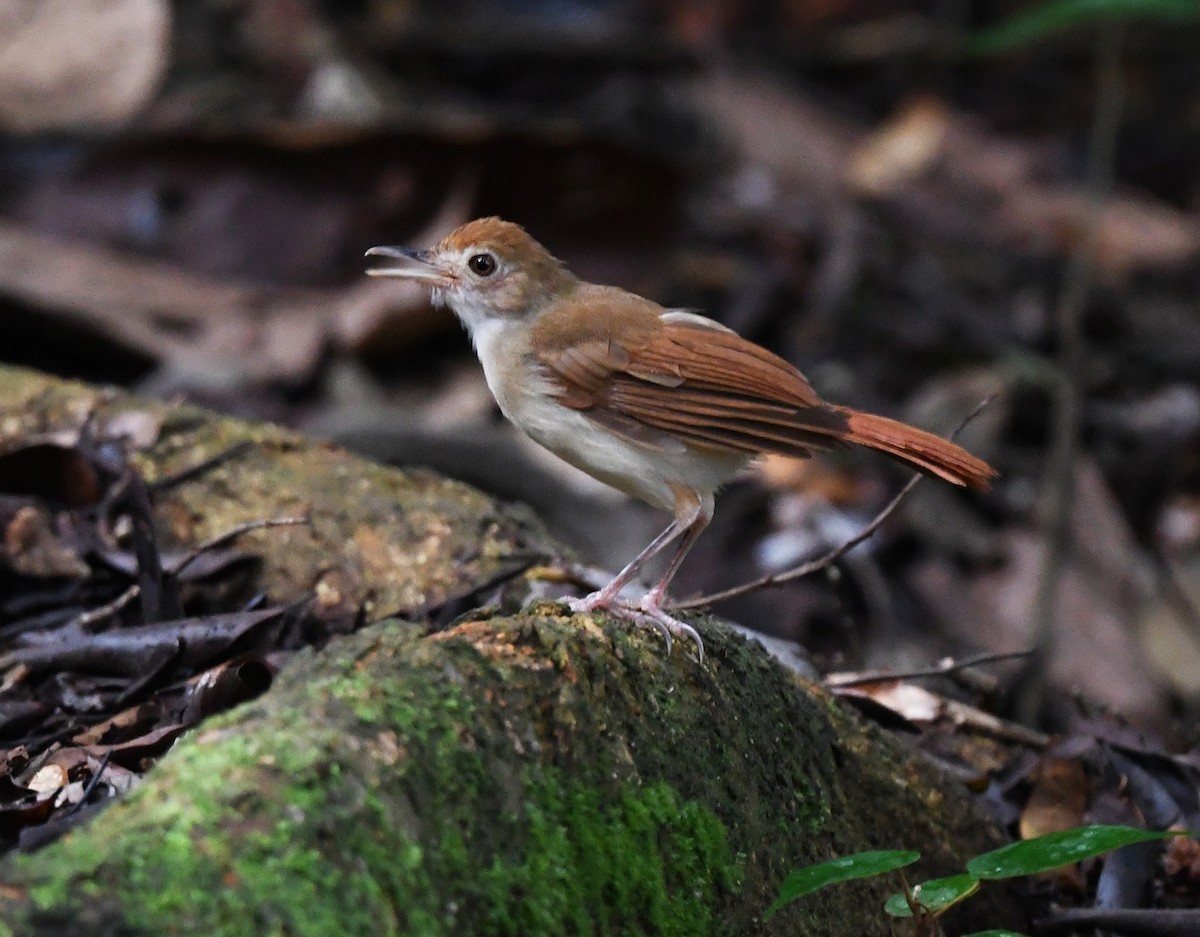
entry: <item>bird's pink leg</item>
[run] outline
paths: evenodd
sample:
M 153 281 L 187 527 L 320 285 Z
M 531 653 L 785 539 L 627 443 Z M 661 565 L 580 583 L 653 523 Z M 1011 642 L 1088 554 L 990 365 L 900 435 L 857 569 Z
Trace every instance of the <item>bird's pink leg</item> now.
M 688 492 L 689 497 L 681 497 L 676 508 L 676 518 L 659 535 L 603 588 L 580 599 L 567 600 L 572 611 L 608 610 L 644 626 L 653 627 L 662 631 L 670 654 L 672 636 L 689 638 L 696 643 L 699 659 L 703 661 L 704 651 L 702 638 L 692 626 L 667 614 L 662 607 L 670 583 L 686 555 L 711 518 L 711 504 L 705 504 L 695 493 Z M 682 535 L 681 540 L 660 580 L 634 607 L 621 602 L 618 595 L 633 578 L 644 564 Z
M 677 517 L 604 587 L 582 598 L 568 600 L 573 611 L 588 611 L 613 608 L 622 590 L 637 574 L 642 566 L 687 530 L 695 519 L 691 517 Z
M 688 526 L 673 556 L 660 579 L 642 599 L 638 606 L 644 609 L 661 609 L 670 584 L 686 556 L 708 524 L 710 518 L 701 512 Z

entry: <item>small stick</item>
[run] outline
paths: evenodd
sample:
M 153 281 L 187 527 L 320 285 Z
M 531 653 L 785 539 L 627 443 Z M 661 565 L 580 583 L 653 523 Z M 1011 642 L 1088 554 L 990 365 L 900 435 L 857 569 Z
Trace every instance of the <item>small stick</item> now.
M 187 554 L 169 567 L 166 572 L 175 576 L 206 552 L 219 546 L 247 532 L 271 527 L 300 525 L 309 523 L 309 517 L 287 517 L 246 522 L 214 536 L 195 547 Z M 79 615 L 69 624 L 82 628 L 87 628 L 115 615 L 140 595 L 141 589 L 136 582 L 113 600 Z
M 110 762 L 113 754 L 113 749 L 110 745 L 106 750 L 97 767 L 89 779 L 83 790 L 79 801 L 63 814 L 63 821 L 81 811 L 98 785 Z
M 932 668 L 921 670 L 891 672 L 879 670 L 842 677 L 835 674 L 825 675 L 824 682 L 828 685 L 835 688 L 853 687 L 882 682 L 903 681 L 951 676 L 969 668 L 1028 657 L 1034 651 L 1028 649 L 1019 651 L 995 653 L 984 653 L 957 660 L 948 657 Z
M 234 539 L 245 533 L 267 528 L 305 525 L 311 522 L 307 516 L 266 519 L 251 521 L 240 524 L 212 537 L 196 546 L 185 556 L 171 566 L 167 571 L 175 576 L 205 553 Z
M 820 557 L 779 573 L 772 573 L 724 590 L 699 597 L 671 603 L 670 610 L 685 610 L 709 605 L 755 591 L 759 589 L 778 585 L 810 575 L 830 566 L 853 548 L 870 537 L 890 516 L 908 494 L 925 476 L 915 474 L 872 521 L 856 535 L 833 548 Z
M 916 473 L 881 511 L 859 533 L 815 559 L 778 573 L 772 573 L 730 588 L 696 598 L 673 602 L 669 607 L 672 611 L 686 610 L 706 606 L 750 593 L 759 589 L 778 585 L 811 575 L 830 566 L 856 546 L 872 536 L 879 527 L 886 521 L 910 492 L 925 476 Z M 955 439 L 961 432 L 993 399 L 989 395 L 965 417 L 950 438 Z
M 150 489 L 157 492 L 176 487 L 186 482 L 203 475 L 222 464 L 237 458 L 255 448 L 255 443 L 247 440 L 243 440 L 193 465 L 188 466 L 172 474 L 165 475 L 149 485 Z

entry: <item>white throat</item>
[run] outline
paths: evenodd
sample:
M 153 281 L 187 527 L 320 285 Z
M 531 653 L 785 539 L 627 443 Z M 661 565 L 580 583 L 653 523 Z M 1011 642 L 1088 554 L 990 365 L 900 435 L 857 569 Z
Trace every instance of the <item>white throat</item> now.
M 486 303 L 482 301 L 470 291 L 446 289 L 434 289 L 432 295 L 432 300 L 435 305 L 446 306 L 451 309 L 469 333 L 474 344 L 478 347 L 477 331 L 503 325 L 504 320 L 494 314 Z
M 484 367 L 486 373 L 501 353 L 500 345 L 510 323 L 501 318 L 491 316 L 470 320 L 460 315 L 459 317 L 467 330 L 476 353 Z M 489 385 L 491 380 L 489 374 Z
M 463 303 L 457 297 L 449 304 L 467 332 L 483 369 L 488 386 L 505 416 L 520 426 L 518 398 L 530 388 L 524 387 L 520 376 L 523 371 L 528 350 L 529 331 L 514 327 L 519 321 L 491 314 L 483 304 Z

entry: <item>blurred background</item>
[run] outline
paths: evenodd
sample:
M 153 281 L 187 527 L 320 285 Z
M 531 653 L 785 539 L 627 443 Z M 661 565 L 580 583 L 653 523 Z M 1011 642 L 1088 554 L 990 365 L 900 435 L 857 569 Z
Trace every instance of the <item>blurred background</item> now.
M 806 645 L 821 670 L 925 666 L 943 656 L 1042 648 L 1012 685 L 1045 723 L 1063 725 L 1100 707 L 1194 745 L 1200 669 L 1200 25 L 1196 0 L 982 0 L 978 2 L 845 0 L 345 0 L 0 0 L 0 360 L 294 426 L 403 466 L 429 466 L 533 507 L 585 559 L 615 569 L 662 527 L 663 519 L 557 462 L 503 423 L 459 325 L 412 285 L 364 278 L 363 251 L 375 244 L 429 245 L 468 218 L 495 213 L 521 224 L 580 275 L 710 315 L 795 362 L 825 397 L 951 434 L 984 398 L 992 401 L 958 438 L 1003 472 L 993 492 L 975 496 L 924 482 L 876 534 L 825 574 L 724 604 L 719 611 L 752 628 Z M 906 473 L 879 457 L 845 452 L 803 462 L 771 459 L 731 487 L 677 583 L 678 596 L 698 595 L 812 558 L 859 531 L 902 484 Z

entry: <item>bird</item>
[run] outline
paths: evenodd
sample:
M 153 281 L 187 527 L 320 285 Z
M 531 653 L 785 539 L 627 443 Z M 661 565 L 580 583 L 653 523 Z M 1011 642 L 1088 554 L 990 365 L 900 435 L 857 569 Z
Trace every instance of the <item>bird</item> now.
M 852 443 L 881 452 L 918 471 L 966 488 L 987 490 L 997 471 L 953 442 L 902 422 L 822 400 L 796 366 L 718 322 L 692 311 L 666 308 L 631 291 L 581 280 L 519 225 L 493 216 L 465 222 L 431 248 L 379 246 L 367 250 L 369 276 L 402 278 L 430 287 L 433 304 L 449 307 L 469 333 L 490 390 L 504 416 L 540 445 L 598 480 L 671 515 L 671 523 L 601 589 L 567 603 L 574 612 L 608 611 L 635 623 L 660 628 L 670 646 L 671 635 L 693 639 L 703 661 L 703 641 L 695 628 L 667 612 L 668 587 L 682 562 L 713 516 L 716 491 L 758 455 L 772 453 L 804 457 L 815 451 Z M 625 601 L 621 595 L 648 561 L 674 544 L 674 550 L 657 582 L 638 601 Z

